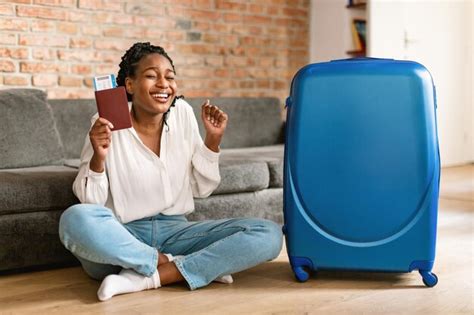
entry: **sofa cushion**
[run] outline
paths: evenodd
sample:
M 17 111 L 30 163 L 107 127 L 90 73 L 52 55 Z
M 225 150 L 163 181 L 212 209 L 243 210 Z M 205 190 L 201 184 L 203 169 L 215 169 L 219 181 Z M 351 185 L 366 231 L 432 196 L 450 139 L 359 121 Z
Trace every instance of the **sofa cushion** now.
M 48 267 L 66 264 L 68 265 L 73 264 L 78 261 L 74 257 L 61 243 L 58 234 L 58 225 L 60 216 L 64 210 L 58 210 L 54 211 L 44 211 L 28 213 L 18 213 L 0 216 L 0 271 L 48 264 Z
M 49 100 L 53 113 L 58 131 L 64 147 L 65 158 L 70 159 L 79 158 L 86 137 L 90 129 L 92 116 L 97 112 L 96 104 L 94 99 L 76 99 L 66 100 L 63 99 L 59 100 Z
M 45 165 L 61 165 L 63 160 L 62 145 L 55 124 L 50 106 L 46 101 L 46 94 L 40 90 L 30 89 L 9 89 L 0 91 L 0 169 L 27 167 Z
M 267 164 L 263 162 L 241 159 L 239 160 L 231 160 L 220 163 L 219 167 L 220 169 L 221 181 L 219 185 L 213 193 L 213 195 L 218 194 L 224 194 L 240 192 L 251 192 L 268 188 L 270 175 Z M 72 159 L 64 161 L 66 166 L 74 168 L 78 168 L 80 164 L 80 159 Z
M 268 166 L 270 178 L 269 187 L 274 188 L 279 188 L 283 187 L 283 165 L 284 145 L 275 145 L 273 146 L 267 146 L 248 148 L 223 149 L 220 158 L 221 163 L 227 163 L 245 160 L 246 161 L 253 161 L 266 162 Z
M 222 195 L 214 195 L 204 199 L 195 199 L 195 211 L 188 215 L 188 219 L 195 221 L 203 220 L 242 217 L 258 217 L 272 220 L 278 223 L 283 223 L 283 188 L 274 188 L 272 189 L 267 189 L 251 193 L 226 194 Z
M 246 160 L 239 160 L 237 161 L 229 161 L 221 162 L 219 165 L 221 180 L 220 184 L 212 194 L 214 195 L 241 192 L 252 192 L 268 188 L 269 182 L 269 171 L 266 163 Z
M 5 170 L 0 171 L 0 215 L 40 211 L 64 210 L 71 205 L 79 202 L 72 192 L 72 185 L 77 173 L 76 169 L 60 166 L 51 166 L 49 167 L 43 167 L 19 169 Z
M 281 118 L 281 110 L 278 98 L 211 98 L 211 104 L 218 106 L 229 115 L 229 119 L 226 133 L 221 144 L 221 148 L 235 148 L 265 146 L 283 143 L 283 124 Z M 204 137 L 204 129 L 200 118 L 201 106 L 206 99 L 204 98 L 186 98 L 185 100 L 192 106 L 197 119 L 201 135 Z

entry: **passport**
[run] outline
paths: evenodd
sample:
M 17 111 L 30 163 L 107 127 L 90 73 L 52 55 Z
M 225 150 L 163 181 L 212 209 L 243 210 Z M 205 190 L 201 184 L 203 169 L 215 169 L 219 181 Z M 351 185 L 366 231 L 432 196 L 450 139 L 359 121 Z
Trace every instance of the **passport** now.
M 95 91 L 95 96 L 99 117 L 105 118 L 113 124 L 114 128 L 112 131 L 124 129 L 133 127 L 132 125 L 128 103 L 126 92 L 124 86 L 97 91 Z

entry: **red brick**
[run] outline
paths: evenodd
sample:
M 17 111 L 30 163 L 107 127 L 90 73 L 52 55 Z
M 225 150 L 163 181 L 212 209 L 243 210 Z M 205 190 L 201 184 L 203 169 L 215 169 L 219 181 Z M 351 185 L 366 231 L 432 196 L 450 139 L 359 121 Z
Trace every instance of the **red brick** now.
M 17 6 L 17 15 L 19 16 L 50 19 L 61 20 L 67 20 L 67 12 L 63 9 L 49 8 L 33 6 Z
M 70 37 L 70 42 L 69 44 L 70 48 L 91 48 L 92 46 L 92 41 L 90 38 L 84 37 L 72 37 L 71 39 Z
M 247 89 L 254 88 L 255 86 L 255 81 L 240 81 L 239 83 L 239 87 L 242 88 Z
M 13 3 L 26 4 L 31 4 L 31 0 L 9 0 L 9 2 Z
M 289 87 L 289 83 L 285 81 L 280 81 L 278 80 L 273 82 L 273 89 L 278 90 L 284 90 L 288 88 Z
M 124 53 L 125 52 L 96 52 L 96 55 L 97 61 L 104 63 L 120 64 L 121 58 Z
M 58 22 L 57 25 L 57 30 L 59 33 L 70 34 L 77 34 L 78 32 L 78 25 L 74 23 L 68 22 Z
M 1 18 L 0 21 L 0 30 L 24 31 L 28 31 L 28 21 L 24 20 L 25 19 L 11 18 Z
M 122 10 L 122 6 L 121 1 L 111 0 L 100 0 L 102 1 L 94 0 L 79 0 L 79 6 L 77 6 L 81 9 L 101 10 L 112 11 L 120 11 Z
M 271 85 L 270 80 L 257 80 L 257 88 L 270 88 Z
M 203 9 L 213 9 L 213 1 L 211 0 L 194 0 L 194 7 L 195 7 Z
M 103 30 L 103 35 L 109 37 L 118 37 L 137 38 L 141 38 L 145 37 L 145 28 L 139 27 L 108 27 Z M 161 34 L 162 32 L 163 34 L 163 30 L 159 30 Z
M 32 80 L 32 82 L 33 86 L 46 87 L 57 86 L 58 76 L 54 74 L 39 74 L 37 75 L 33 75 Z
M 268 6 L 267 9 L 267 14 L 274 16 L 279 14 L 280 10 L 281 9 L 277 6 Z
M 90 87 L 89 88 L 94 86 L 93 83 L 93 78 L 91 77 L 87 77 L 89 78 L 85 78 L 84 77 L 83 82 L 86 87 Z
M 161 37 L 171 42 L 174 42 L 183 41 L 185 38 L 186 37 L 184 32 L 182 31 L 174 31 L 164 32 L 163 34 L 163 30 L 160 30 L 160 32 L 154 36 L 151 36 L 151 34 L 148 29 L 146 36 L 147 37 L 153 37 L 154 39 L 158 39 Z
M 236 88 L 237 84 L 235 81 L 227 80 L 213 80 L 209 82 L 208 86 L 212 89 L 231 89 Z
M 211 66 L 217 67 L 219 66 L 223 66 L 224 62 L 224 57 L 220 56 L 209 56 L 205 58 L 205 64 Z
M 57 59 L 57 50 L 48 48 L 33 48 L 32 51 L 32 55 L 33 59 L 42 60 L 53 60 Z
M 27 59 L 28 55 L 28 49 L 26 48 L 6 48 L 0 47 L 0 57 L 3 57 L 17 59 Z
M 119 41 L 115 39 L 96 39 L 94 42 L 94 48 L 98 49 L 99 50 L 114 50 L 126 52 L 125 51 L 132 45 L 134 41 L 132 40 L 123 41 Z
M 118 64 L 101 64 L 95 66 L 95 75 L 111 74 L 115 74 L 117 73 L 119 69 Z
M 173 61 L 176 67 L 181 66 L 191 66 L 200 65 L 200 66 L 204 65 L 204 57 L 202 56 L 197 55 L 185 56 L 181 54 L 179 54 L 175 56 L 172 56 Z M 178 68 L 179 75 L 181 73 Z
M 272 18 L 270 17 L 258 15 L 245 15 L 243 19 L 244 23 L 255 24 L 260 25 L 265 24 L 271 24 L 272 20 Z
M 217 34 L 213 34 L 205 33 L 204 35 L 203 33 L 202 40 L 203 42 L 212 44 L 217 43 L 219 43 L 221 40 L 221 36 Z
M 40 62 L 29 62 L 23 61 L 25 62 L 20 62 L 20 72 L 25 73 L 66 73 L 68 70 L 68 66 L 65 64 L 52 63 Z
M 230 33 L 231 27 L 230 25 L 223 23 L 215 23 L 210 26 L 212 26 L 212 30 L 217 31 L 215 32 L 226 33 L 224 34 Z
M 195 21 L 193 24 L 193 31 L 206 31 L 210 30 L 212 24 L 206 21 Z
M 252 14 L 263 14 L 265 11 L 266 6 L 258 4 L 249 4 L 247 11 Z
M 225 56 L 224 64 L 227 66 L 231 66 L 240 67 L 247 66 L 247 59 L 246 57 L 236 56 L 227 56 L 226 58 Z
M 196 44 L 181 44 L 176 46 L 181 53 L 190 54 L 212 54 L 215 50 L 213 46 L 212 45 Z
M 56 23 L 53 21 L 36 19 L 31 21 L 31 31 L 36 32 L 54 32 L 56 29 Z
M 238 47 L 233 47 L 229 49 L 230 53 L 230 54 L 238 56 L 244 56 L 246 52 L 245 48 L 241 46 L 236 46 Z
M 37 34 L 33 35 L 20 35 L 19 44 L 29 46 L 38 46 L 59 47 L 66 47 L 68 44 L 68 39 L 66 36 L 48 35 L 44 35 Z
M 28 86 L 30 83 L 30 78 L 29 76 L 9 75 L 4 77 L 4 83 L 5 85 L 16 86 Z
M 91 19 L 90 23 L 95 24 L 113 24 L 114 19 L 114 15 L 105 11 L 98 11 L 96 10 L 94 14 L 91 15 Z
M 134 17 L 131 15 L 125 14 L 121 14 L 115 13 L 112 18 L 114 24 L 123 25 L 130 25 L 134 23 Z
M 196 97 L 212 97 L 216 96 L 215 91 L 211 91 L 210 89 L 203 88 L 201 89 L 187 89 L 185 93 L 186 97 L 191 97 L 189 98 Z
M 7 45 L 13 45 L 17 43 L 17 35 L 15 34 L 0 33 L 0 44 Z
M 100 26 L 94 25 L 85 25 L 81 26 L 81 31 L 83 35 L 87 35 L 98 36 L 102 34 L 102 30 Z
M 191 7 L 193 4 L 193 0 L 162 0 L 164 3 L 169 4 L 183 6 Z
M 14 7 L 12 5 L 8 4 L 0 4 L 0 15 L 14 15 Z
M 92 15 L 92 13 L 85 11 L 72 11 L 72 9 L 69 13 L 68 19 L 69 21 L 78 22 L 91 22 L 93 18 Z
M 237 78 L 246 78 L 250 77 L 250 73 L 248 69 L 246 68 L 234 68 L 233 71 L 232 77 Z
M 82 77 L 72 76 L 60 76 L 59 79 L 59 84 L 60 86 L 75 87 L 81 87 L 83 84 L 83 79 Z
M 216 0 L 215 6 L 216 4 L 216 9 L 225 10 L 244 11 L 246 11 L 246 4 L 240 3 L 235 1 L 221 0 Z
M 180 89 L 181 89 L 185 92 L 190 89 L 198 89 L 202 87 L 203 85 L 203 84 L 202 80 L 198 79 L 180 79 L 178 83 Z
M 142 15 L 165 16 L 166 10 L 165 12 L 165 7 L 158 2 L 149 2 L 151 3 L 142 2 L 136 1 L 138 2 L 127 3 L 129 2 L 126 3 L 125 12 L 129 14 L 136 15 Z
M 53 6 L 66 7 L 72 8 L 76 6 L 76 0 L 34 0 L 34 4 L 49 5 Z
M 230 77 L 231 71 L 228 69 L 216 69 L 213 74 L 215 78 L 216 77 L 222 78 L 226 78 Z
M 306 18 L 308 14 L 309 11 L 304 9 L 290 8 L 283 8 L 282 11 L 283 14 L 287 16 L 294 17 L 301 17 Z
M 225 13 L 222 15 L 225 22 L 228 23 L 232 23 L 241 22 L 242 20 L 243 19 L 241 14 L 231 13 Z
M 92 67 L 91 65 L 83 64 L 73 64 L 75 65 L 71 65 L 71 73 L 76 74 L 87 75 L 92 73 Z
M 223 44 L 227 46 L 234 46 L 238 45 L 239 40 L 237 35 L 219 35 L 221 39 L 222 43 Z
M 15 64 L 11 61 L 7 60 L 0 60 L 0 72 L 15 72 L 16 70 Z
M 180 75 L 184 77 L 199 78 L 206 78 L 211 77 L 213 72 L 211 68 L 206 68 L 188 67 L 190 68 L 185 68 L 181 70 L 180 71 Z
M 211 10 L 198 10 L 188 9 L 184 11 L 186 15 L 186 17 L 190 18 L 192 20 L 200 20 L 211 21 L 218 20 L 220 16 L 221 15 L 219 11 Z
M 272 57 L 263 57 L 259 59 L 258 64 L 263 67 L 270 67 L 274 65 L 274 58 Z
M 176 25 L 176 21 L 168 18 L 164 18 L 147 16 L 133 16 L 133 24 L 137 26 L 144 26 L 148 27 L 152 26 L 156 26 L 164 30 L 174 29 Z

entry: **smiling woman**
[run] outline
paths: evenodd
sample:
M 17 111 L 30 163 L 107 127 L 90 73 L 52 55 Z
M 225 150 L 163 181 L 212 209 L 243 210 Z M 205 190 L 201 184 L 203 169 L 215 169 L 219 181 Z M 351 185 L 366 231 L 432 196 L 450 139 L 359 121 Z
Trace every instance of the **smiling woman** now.
M 163 285 L 185 280 L 191 290 L 205 286 L 214 281 L 232 283 L 230 274 L 249 268 L 278 256 L 282 245 L 282 234 L 279 225 L 264 219 L 236 219 L 189 222 L 185 216 L 194 210 L 193 197 L 203 198 L 209 196 L 220 182 L 219 165 L 219 148 L 228 120 L 227 114 L 207 101 L 202 106 L 200 115 L 206 133 L 204 142 L 199 133 L 196 118 L 190 105 L 177 95 L 178 86 L 175 80 L 176 73 L 172 60 L 161 47 L 145 43 L 136 43 L 123 55 L 117 79 L 118 85 L 126 88 L 128 99 L 131 103 L 132 128 L 114 131 L 109 121 L 96 115 L 92 120 L 92 126 L 81 155 L 81 163 L 77 177 L 73 185 L 73 191 L 82 204 L 70 207 L 61 217 L 59 234 L 62 242 L 80 261 L 84 269 L 92 278 L 103 280 L 98 292 L 99 299 L 104 301 L 115 295 L 157 288 Z

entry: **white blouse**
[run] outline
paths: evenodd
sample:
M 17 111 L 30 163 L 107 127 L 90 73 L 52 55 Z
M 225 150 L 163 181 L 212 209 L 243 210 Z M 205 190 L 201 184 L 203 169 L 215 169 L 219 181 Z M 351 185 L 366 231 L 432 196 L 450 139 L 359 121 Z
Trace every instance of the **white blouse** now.
M 88 134 L 81 155 L 81 162 L 78 174 L 73 184 L 74 193 L 82 203 L 100 204 L 112 209 L 120 222 L 125 223 L 161 213 L 167 215 L 177 215 L 191 213 L 194 209 L 193 197 L 203 198 L 209 196 L 218 185 L 220 181 L 220 177 L 218 164 L 219 154 L 208 149 L 200 136 L 196 119 L 191 106 L 182 99 L 178 99 L 168 115 L 167 124 L 163 128 L 159 157 L 142 143 L 134 128 L 112 131 L 111 142 L 105 163 L 105 172 L 99 173 L 90 170 L 90 161 L 93 155 L 93 149 Z M 98 117 L 97 113 L 92 119 L 92 126 Z

